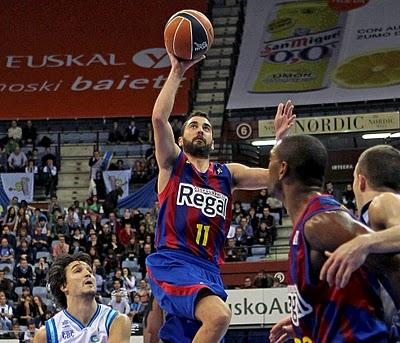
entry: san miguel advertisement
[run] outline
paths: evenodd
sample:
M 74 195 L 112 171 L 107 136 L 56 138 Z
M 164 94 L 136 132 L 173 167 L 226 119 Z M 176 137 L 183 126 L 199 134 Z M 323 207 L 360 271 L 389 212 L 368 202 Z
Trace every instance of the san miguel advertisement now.
M 203 0 L 146 1 L 102 0 L 32 0 L 22 1 L 6 0 L 0 2 L 1 19 L 0 24 L 0 118 L 70 118 L 139 115 L 150 115 L 154 102 L 168 75 L 170 64 L 164 47 L 163 34 L 164 26 L 170 16 L 179 10 L 189 7 L 205 13 L 207 1 Z M 189 83 L 188 79 L 183 82 L 178 94 L 173 114 L 182 114 L 187 111 Z M 191 78 L 190 72 L 185 76 Z
M 372 100 L 398 97 L 400 89 L 400 24 L 399 20 L 400 0 L 305 0 L 301 1 L 287 0 L 249 0 L 239 60 L 228 105 L 229 109 L 274 106 L 281 101 L 292 99 L 296 105 Z

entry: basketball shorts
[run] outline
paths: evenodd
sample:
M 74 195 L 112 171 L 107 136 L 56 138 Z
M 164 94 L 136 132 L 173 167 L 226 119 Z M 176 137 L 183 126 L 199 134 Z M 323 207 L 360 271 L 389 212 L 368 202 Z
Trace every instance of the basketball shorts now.
M 227 293 L 225 292 L 219 270 L 215 265 L 203 259 L 182 251 L 168 250 L 161 250 L 148 256 L 146 260 L 148 279 L 153 294 L 160 306 L 167 314 L 166 321 L 159 334 L 164 343 L 170 343 L 177 342 L 182 343 L 191 342 L 201 324 L 195 317 L 195 309 L 196 301 L 200 291 L 204 290 L 208 290 L 225 301 L 227 297 Z

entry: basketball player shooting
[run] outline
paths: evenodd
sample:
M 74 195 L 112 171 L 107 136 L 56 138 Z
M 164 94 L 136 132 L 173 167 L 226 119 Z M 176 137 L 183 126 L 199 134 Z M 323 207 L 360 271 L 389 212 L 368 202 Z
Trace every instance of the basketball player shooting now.
M 125 315 L 119 313 L 107 306 L 99 304 L 95 301 L 96 289 L 96 282 L 91 265 L 91 261 L 89 255 L 80 252 L 73 255 L 63 255 L 57 258 L 52 265 L 49 272 L 49 282 L 51 291 L 56 301 L 64 309 L 45 322 L 45 326 L 42 326 L 35 335 L 34 339 L 34 343 L 91 342 L 110 343 L 129 343 L 131 330 L 131 320 Z
M 174 140 L 173 132 L 168 120 L 172 110 L 176 94 L 185 73 L 191 67 L 205 57 L 187 61 L 178 60 L 173 54 L 169 53 L 171 68 L 168 78 L 155 103 L 152 116 L 156 157 L 159 168 L 158 183 L 158 194 L 160 205 L 160 211 L 157 224 L 155 244 L 157 251 L 149 256 L 146 261 L 149 280 L 153 294 L 158 304 L 167 314 L 166 321 L 159 334 L 163 342 L 174 342 L 215 343 L 221 341 L 227 330 L 232 315 L 225 302 L 227 295 L 223 286 L 218 265 L 224 261 L 223 251 L 225 239 L 230 225 L 231 218 L 232 192 L 237 189 L 261 189 L 266 187 L 270 171 L 262 168 L 251 168 L 236 163 L 222 164 L 210 162 L 209 157 L 214 145 L 212 124 L 205 113 L 197 112 L 189 116 L 184 124 L 177 145 Z M 294 123 L 293 106 L 289 100 L 285 105 L 279 104 L 275 120 L 279 140 Z M 155 343 L 158 329 L 155 327 L 150 341 Z

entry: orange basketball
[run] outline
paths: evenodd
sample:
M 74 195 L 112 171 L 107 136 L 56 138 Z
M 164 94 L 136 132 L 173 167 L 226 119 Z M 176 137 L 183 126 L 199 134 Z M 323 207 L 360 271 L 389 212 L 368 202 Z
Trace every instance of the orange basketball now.
M 165 27 L 164 34 L 164 40 L 167 51 L 173 54 L 177 57 L 184 60 L 190 60 L 195 59 L 207 53 L 213 42 L 214 38 L 214 31 L 211 23 L 207 17 L 199 11 L 193 10 L 183 10 L 174 14 L 168 21 Z

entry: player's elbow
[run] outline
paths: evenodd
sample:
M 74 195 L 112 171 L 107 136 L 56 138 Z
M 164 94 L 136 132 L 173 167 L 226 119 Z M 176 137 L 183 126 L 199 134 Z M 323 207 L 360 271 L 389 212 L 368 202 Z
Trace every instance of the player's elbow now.
M 153 128 L 156 128 L 161 126 L 165 126 L 166 123 L 168 123 L 168 119 L 163 115 L 158 112 L 153 112 L 152 117 L 152 122 Z

